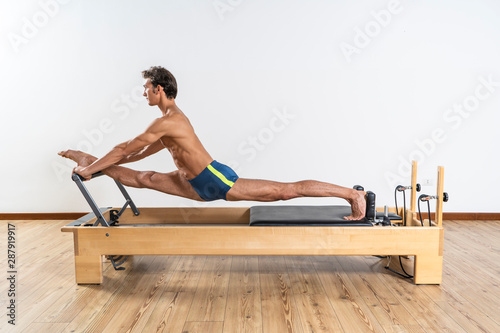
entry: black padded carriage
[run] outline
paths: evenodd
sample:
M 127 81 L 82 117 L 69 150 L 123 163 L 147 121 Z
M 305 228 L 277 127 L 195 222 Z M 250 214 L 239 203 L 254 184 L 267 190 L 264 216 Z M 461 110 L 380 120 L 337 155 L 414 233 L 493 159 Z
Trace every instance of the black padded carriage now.
M 250 226 L 361 226 L 370 227 L 374 225 L 365 218 L 355 221 L 348 221 L 343 218 L 351 214 L 351 206 L 254 206 L 250 208 Z

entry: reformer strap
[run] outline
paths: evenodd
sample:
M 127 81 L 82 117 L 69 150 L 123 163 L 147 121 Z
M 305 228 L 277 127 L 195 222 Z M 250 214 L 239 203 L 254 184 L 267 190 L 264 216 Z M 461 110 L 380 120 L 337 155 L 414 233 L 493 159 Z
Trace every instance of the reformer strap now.
M 99 208 L 93 199 L 83 182 L 85 179 L 81 176 L 77 174 L 73 173 L 72 175 L 72 179 L 77 185 L 84 197 L 88 203 L 97 219 L 93 226 L 101 225 L 104 226 L 108 226 L 116 220 L 125 210 L 129 205 L 132 210 L 136 216 L 140 214 L 139 211 L 126 190 L 122 184 L 118 181 L 114 180 L 119 189 L 124 197 L 125 197 L 126 201 L 121 210 L 116 214 L 111 216 L 115 216 L 114 219 L 110 219 L 110 221 L 106 221 Z M 104 175 L 102 172 L 97 172 L 91 176 L 91 179 Z

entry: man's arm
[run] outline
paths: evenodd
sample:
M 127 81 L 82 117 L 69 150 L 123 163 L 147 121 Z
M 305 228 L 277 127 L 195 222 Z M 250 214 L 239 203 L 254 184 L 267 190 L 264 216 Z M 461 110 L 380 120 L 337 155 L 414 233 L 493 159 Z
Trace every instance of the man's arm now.
M 147 128 L 145 132 L 139 135 L 130 141 L 122 143 L 114 147 L 110 152 L 87 167 L 81 167 L 79 166 L 74 169 L 74 172 L 87 179 L 91 177 L 91 175 L 117 163 L 121 161 L 128 156 L 133 154 L 139 152 L 146 147 L 158 141 L 168 130 L 167 126 L 165 126 L 165 120 L 161 118 L 158 118 Z
M 118 165 L 138 161 L 156 153 L 165 148 L 159 139 L 157 141 L 145 147 L 141 150 L 139 152 L 133 153 L 123 158 L 118 162 L 115 164 Z

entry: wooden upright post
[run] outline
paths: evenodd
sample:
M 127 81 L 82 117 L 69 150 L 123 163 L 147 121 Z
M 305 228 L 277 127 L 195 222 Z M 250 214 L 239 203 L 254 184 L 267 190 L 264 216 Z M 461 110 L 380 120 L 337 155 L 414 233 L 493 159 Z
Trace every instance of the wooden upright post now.
M 410 209 L 414 214 L 416 207 L 416 198 L 417 170 L 417 161 L 412 161 L 411 186 L 412 188 L 411 191 L 411 196 Z
M 442 227 L 443 213 L 443 207 L 444 185 L 444 167 L 440 166 L 438 168 L 437 190 L 437 197 L 436 210 L 436 223 L 438 227 Z
M 413 219 L 414 219 L 416 207 L 416 195 L 417 173 L 417 161 L 412 161 L 411 182 L 411 187 L 410 205 L 410 209 L 402 213 L 406 214 L 406 225 L 414 225 Z

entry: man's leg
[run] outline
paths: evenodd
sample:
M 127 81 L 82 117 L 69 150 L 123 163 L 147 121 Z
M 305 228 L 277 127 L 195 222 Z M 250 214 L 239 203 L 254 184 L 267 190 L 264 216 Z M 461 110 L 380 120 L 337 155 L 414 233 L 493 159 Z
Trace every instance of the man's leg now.
M 101 171 L 106 175 L 118 181 L 124 185 L 137 188 L 148 188 L 169 194 L 183 197 L 199 201 L 203 201 L 185 178 L 177 171 L 169 173 L 159 173 L 152 171 L 137 171 L 127 168 L 119 166 L 112 166 Z M 93 163 L 98 158 L 80 151 L 68 150 L 58 154 L 74 161 L 79 165 L 85 167 Z
M 345 199 L 351 204 L 352 210 L 351 216 L 345 217 L 349 220 L 358 220 L 364 217 L 366 212 L 366 205 L 365 192 L 347 188 L 328 183 L 311 180 L 302 181 L 291 183 L 285 183 L 263 180 L 239 178 L 228 192 L 225 198 L 229 201 L 249 200 L 250 201 L 269 201 L 287 200 L 300 197 L 337 197 Z

